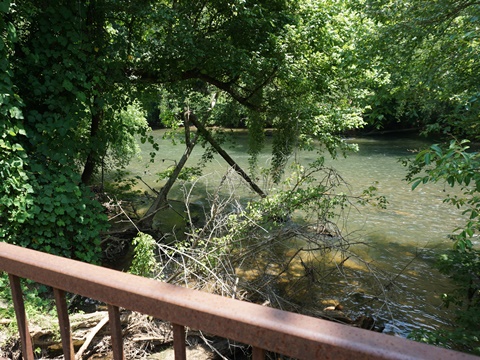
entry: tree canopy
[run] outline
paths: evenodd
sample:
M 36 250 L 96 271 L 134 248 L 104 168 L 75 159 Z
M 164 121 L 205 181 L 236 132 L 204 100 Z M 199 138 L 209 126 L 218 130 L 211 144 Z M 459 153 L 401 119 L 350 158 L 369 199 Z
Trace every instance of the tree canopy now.
M 101 209 L 87 186 L 109 156 L 125 162 L 133 144 L 123 134 L 146 134 L 146 124 L 138 121 L 142 113 L 141 104 L 160 103 L 165 95 L 175 98 L 181 110 L 189 97 L 193 113 L 200 114 L 210 108 L 211 101 L 217 101 L 217 106 L 205 125 L 218 125 L 233 112 L 250 128 L 252 157 L 261 149 L 264 125 L 275 127 L 274 168 L 280 172 L 289 154 L 298 146 L 311 147 L 312 141 L 319 140 L 333 153 L 342 145 L 341 134 L 362 124 L 357 96 L 362 93 L 355 86 L 347 57 L 355 46 L 350 29 L 355 23 L 355 13 L 349 11 L 345 2 L 325 2 L 271 0 L 222 2 L 140 1 L 136 3 L 96 0 L 81 3 L 66 0 L 53 3 L 35 0 L 22 2 L 3 1 L 3 25 L 5 82 L 11 102 L 3 102 L 9 156 L 24 156 L 21 162 L 3 163 L 7 172 L 21 171 L 17 190 L 24 199 L 12 195 L 11 185 L 2 185 L 2 198 L 17 199 L 2 210 L 2 237 L 6 240 L 88 260 L 95 260 L 99 234 L 106 226 Z M 24 230 L 21 237 L 17 230 L 20 223 Z M 57 243 L 58 237 L 70 240 Z M 179 119 L 174 111 L 171 117 Z
M 366 1 L 357 6 L 362 9 L 364 15 L 373 23 L 376 30 L 365 42 L 364 48 L 371 65 L 386 79 L 378 86 L 374 88 L 374 96 L 369 100 L 373 111 L 369 114 L 370 122 L 380 124 L 387 118 L 391 121 L 408 123 L 432 133 L 450 134 L 454 136 L 476 138 L 479 132 L 478 125 L 478 113 L 479 33 L 478 28 L 480 12 L 479 4 L 475 1 L 453 0 L 443 0 L 426 3 L 419 1 Z

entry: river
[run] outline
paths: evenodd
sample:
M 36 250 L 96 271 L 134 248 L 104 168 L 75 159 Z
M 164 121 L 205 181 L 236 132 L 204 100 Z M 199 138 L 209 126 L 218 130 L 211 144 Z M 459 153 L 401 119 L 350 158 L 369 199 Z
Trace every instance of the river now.
M 407 172 L 398 160 L 402 157 L 411 157 L 415 149 L 423 148 L 429 144 L 427 140 L 413 136 L 393 136 L 352 138 L 347 141 L 358 144 L 359 151 L 347 157 L 327 160 L 328 165 L 335 167 L 350 186 L 352 193 L 359 193 L 377 180 L 378 193 L 387 196 L 388 205 L 386 210 L 368 207 L 349 212 L 348 220 L 341 225 L 342 232 L 366 244 L 351 249 L 365 260 L 364 265 L 375 269 L 364 281 L 382 283 L 384 287 L 377 288 L 377 294 L 357 289 L 367 288 L 366 284 L 359 284 L 356 291 L 350 286 L 345 289 L 332 285 L 332 299 L 343 304 L 351 316 L 366 314 L 381 320 L 385 328 L 384 332 L 400 336 L 407 336 L 412 330 L 422 328 L 433 329 L 450 324 L 450 315 L 442 306 L 441 295 L 451 287 L 449 280 L 432 268 L 435 256 L 453 245 L 447 236 L 455 227 L 462 224 L 462 214 L 443 202 L 445 188 L 440 184 L 420 186 L 414 192 L 404 178 Z M 164 130 L 157 130 L 153 132 L 160 146 L 154 165 L 149 163 L 150 144 L 141 144 L 142 159 L 135 159 L 127 169 L 132 175 L 139 176 L 148 184 L 159 187 L 163 184 L 155 182 L 156 174 L 180 159 L 185 147 L 181 144 L 174 145 L 168 140 L 162 140 Z M 243 132 L 237 132 L 234 136 L 235 143 L 224 146 L 229 153 L 244 169 L 248 169 L 247 137 Z M 211 185 L 227 171 L 228 165 L 218 156 L 204 168 L 204 173 L 212 175 L 208 178 Z M 265 149 L 259 157 L 259 166 L 268 165 L 270 160 L 269 151 L 271 147 L 268 137 Z M 198 145 L 186 165 L 193 166 L 200 160 L 203 149 Z M 316 152 L 302 152 L 297 155 L 306 162 L 316 159 Z M 169 198 L 183 199 L 181 192 L 174 189 Z M 331 283 L 345 281 L 340 277 L 332 277 Z M 199 192 L 197 200 L 204 196 Z

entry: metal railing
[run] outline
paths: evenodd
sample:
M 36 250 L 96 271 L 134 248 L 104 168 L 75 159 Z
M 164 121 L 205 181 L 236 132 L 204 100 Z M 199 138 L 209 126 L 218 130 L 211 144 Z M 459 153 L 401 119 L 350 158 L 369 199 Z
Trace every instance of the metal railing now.
M 265 359 L 265 352 L 270 351 L 299 359 L 311 360 L 317 359 L 479 359 L 478 357 L 415 342 L 409 340 L 258 305 L 176 286 L 145 278 L 0 242 L 0 270 L 8 273 L 20 336 L 23 358 L 29 360 L 34 358 L 19 278 L 26 278 L 52 287 L 54 292 L 65 359 L 75 359 L 65 296 L 65 292 L 77 294 L 104 302 L 108 304 L 113 356 L 115 360 L 124 359 L 122 333 L 119 312 L 120 307 L 171 322 L 173 327 L 175 359 L 186 360 L 185 326 L 252 346 L 254 360 Z

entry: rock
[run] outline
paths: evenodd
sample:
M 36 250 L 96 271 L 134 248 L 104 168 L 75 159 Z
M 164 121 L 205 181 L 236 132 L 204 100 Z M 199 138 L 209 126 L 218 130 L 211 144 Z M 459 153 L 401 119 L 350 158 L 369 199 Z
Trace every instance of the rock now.
M 384 328 L 385 328 L 382 324 L 378 324 L 378 323 L 374 318 L 370 316 L 366 316 L 362 315 L 363 316 L 359 316 L 353 323 L 353 326 L 377 332 L 383 332 Z

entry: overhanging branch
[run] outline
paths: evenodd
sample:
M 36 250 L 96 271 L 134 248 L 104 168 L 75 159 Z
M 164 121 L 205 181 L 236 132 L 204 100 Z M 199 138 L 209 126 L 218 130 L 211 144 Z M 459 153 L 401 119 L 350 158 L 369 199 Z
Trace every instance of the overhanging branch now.
M 137 69 L 130 69 L 126 71 L 126 74 L 141 81 L 155 84 L 170 83 L 185 80 L 198 79 L 210 84 L 227 93 L 236 101 L 249 109 L 259 112 L 264 112 L 266 109 L 262 106 L 251 101 L 252 97 L 268 84 L 274 77 L 278 69 L 276 66 L 266 78 L 256 86 L 245 95 L 240 94 L 237 89 L 236 81 L 239 81 L 239 76 L 235 77 L 230 82 L 222 81 L 210 75 L 202 73 L 199 69 L 195 69 L 186 71 L 177 76 L 167 79 L 163 79 L 158 75 L 153 72 L 144 71 Z

